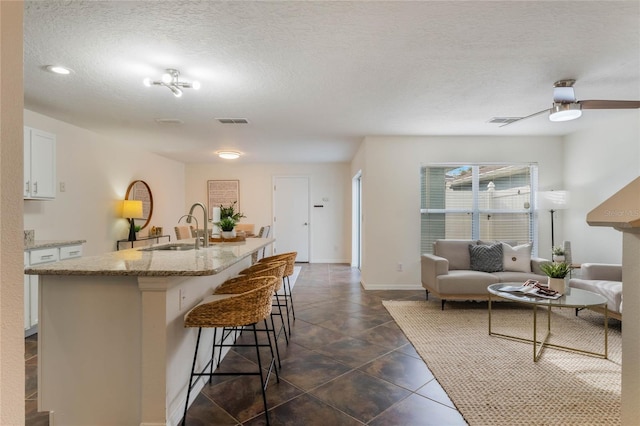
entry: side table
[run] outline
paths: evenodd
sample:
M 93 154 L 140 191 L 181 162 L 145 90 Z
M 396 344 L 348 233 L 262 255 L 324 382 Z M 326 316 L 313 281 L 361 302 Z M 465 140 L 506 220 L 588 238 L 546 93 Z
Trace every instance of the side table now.
M 117 243 L 117 250 L 120 250 L 121 244 L 125 243 L 129 243 L 131 248 L 149 245 L 153 243 L 159 243 L 161 238 L 168 238 L 168 242 L 172 241 L 170 235 L 159 235 L 161 236 L 139 237 L 134 241 L 129 241 L 128 239 L 118 240 Z M 140 244 L 134 244 L 140 242 Z

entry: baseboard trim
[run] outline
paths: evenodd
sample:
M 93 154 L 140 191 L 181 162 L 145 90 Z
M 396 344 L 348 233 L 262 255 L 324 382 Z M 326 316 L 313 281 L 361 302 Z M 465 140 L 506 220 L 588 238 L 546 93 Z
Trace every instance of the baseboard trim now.
M 361 281 L 362 287 L 366 290 L 425 290 L 421 285 L 409 284 L 402 284 L 398 285 L 390 284 L 378 284 L 368 285 Z

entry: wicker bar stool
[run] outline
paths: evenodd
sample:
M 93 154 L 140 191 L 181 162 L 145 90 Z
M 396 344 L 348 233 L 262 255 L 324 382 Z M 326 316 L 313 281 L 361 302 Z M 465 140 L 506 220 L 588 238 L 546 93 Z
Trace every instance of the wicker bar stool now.
M 284 330 L 284 334 L 287 345 L 289 344 L 289 340 L 285 323 L 285 318 L 283 314 L 282 307 L 285 307 L 285 313 L 286 311 L 286 300 L 279 292 L 283 286 L 282 282 L 287 265 L 287 263 L 283 261 L 278 261 L 274 262 L 259 262 L 239 272 L 240 276 L 259 276 L 270 275 L 278 277 L 280 280 L 280 284 L 276 285 L 274 293 L 275 298 L 271 315 L 272 319 L 272 323 L 276 340 L 276 348 L 277 346 L 277 340 Z M 277 332 L 275 330 L 275 323 L 273 320 L 273 316 L 279 316 L 281 320 L 281 325 Z
M 264 257 L 257 262 L 260 263 L 265 263 L 277 261 L 284 261 L 288 263 L 284 273 L 283 282 L 286 309 L 289 334 L 291 333 L 291 327 L 289 319 L 289 315 L 291 314 L 295 322 L 295 314 L 292 295 L 291 287 L 289 278 L 294 272 L 295 260 L 298 252 L 288 252 L 266 257 Z
M 282 275 L 286 266 L 285 262 L 276 262 L 272 264 L 263 263 L 258 269 L 258 264 L 244 270 L 239 274 L 244 274 L 233 278 L 228 279 L 214 290 L 214 294 L 230 294 L 248 290 L 251 284 L 246 284 L 247 280 L 254 277 L 273 276 L 278 277 L 278 283 L 275 285 L 274 294 L 282 287 Z M 266 325 L 267 331 L 272 331 L 274 338 L 274 345 L 279 366 L 281 367 L 281 361 L 278 343 L 278 339 L 284 327 L 284 318 L 281 306 L 279 302 L 271 305 L 278 310 L 271 309 L 271 328 Z M 276 328 L 274 316 L 280 316 L 282 324 L 280 330 L 276 332 Z M 223 336 L 226 336 L 235 330 L 223 329 Z M 285 337 L 288 345 L 288 337 L 285 329 Z
M 199 377 L 208 376 L 210 381 L 214 375 L 256 375 L 260 377 L 266 421 L 269 425 L 266 389 L 271 373 L 275 371 L 278 383 L 279 378 L 271 343 L 270 333 L 267 332 L 268 345 L 260 344 L 258 338 L 256 324 L 261 321 L 265 323 L 272 310 L 272 297 L 274 289 L 279 280 L 276 276 L 248 278 L 242 285 L 249 291 L 230 294 L 214 294 L 207 297 L 200 303 L 189 311 L 184 318 L 184 327 L 198 327 L 198 333 L 185 405 L 185 409 L 182 424 L 185 425 L 191 390 Z M 225 373 L 213 371 L 215 347 L 219 347 L 221 352 L 223 347 L 250 346 L 256 348 L 258 372 L 237 372 Z M 254 344 L 247 344 L 225 343 L 225 336 L 217 343 L 215 332 L 218 328 L 227 328 L 248 327 L 253 331 Z M 204 366 L 200 372 L 196 372 L 197 357 L 202 328 L 214 328 L 213 350 L 211 356 L 211 360 Z M 270 346 L 272 357 L 265 376 L 262 366 L 260 354 L 260 346 Z M 235 290 L 243 290 L 238 285 Z

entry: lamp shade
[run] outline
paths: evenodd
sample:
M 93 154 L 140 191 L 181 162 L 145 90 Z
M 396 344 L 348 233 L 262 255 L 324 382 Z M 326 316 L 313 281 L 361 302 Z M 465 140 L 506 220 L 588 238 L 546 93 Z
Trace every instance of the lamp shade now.
M 143 205 L 142 201 L 136 200 L 123 200 L 122 217 L 127 218 L 139 219 L 143 217 Z
M 545 210 L 558 210 L 567 209 L 569 206 L 570 192 L 565 190 L 557 190 L 555 191 L 541 191 L 537 192 L 537 203 L 538 209 Z

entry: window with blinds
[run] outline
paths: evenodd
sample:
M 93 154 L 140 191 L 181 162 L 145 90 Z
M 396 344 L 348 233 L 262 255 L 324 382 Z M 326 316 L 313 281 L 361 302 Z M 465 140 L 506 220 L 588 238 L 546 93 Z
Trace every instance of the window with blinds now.
M 457 165 L 435 165 L 423 167 L 421 174 L 421 253 L 432 253 L 434 241 L 438 239 L 477 239 L 489 241 L 497 240 L 513 242 L 519 244 L 533 242 L 534 253 L 537 245 L 534 240 L 536 225 L 532 198 L 537 188 L 537 166 L 532 164 Z

